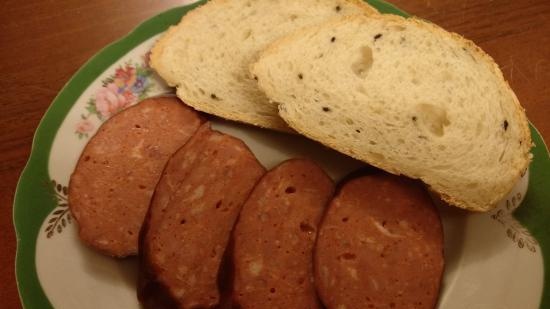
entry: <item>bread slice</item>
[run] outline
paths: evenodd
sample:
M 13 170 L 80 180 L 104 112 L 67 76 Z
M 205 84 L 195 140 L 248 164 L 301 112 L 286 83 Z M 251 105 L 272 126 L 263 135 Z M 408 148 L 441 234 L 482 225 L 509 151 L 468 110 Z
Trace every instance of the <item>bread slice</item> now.
M 472 42 L 424 21 L 385 15 L 367 17 L 353 16 L 330 22 L 322 26 L 303 30 L 275 42 L 263 52 L 259 60 L 251 69 L 253 74 L 258 77 L 260 86 L 271 100 L 278 102 L 280 115 L 295 130 L 341 152 L 393 173 L 420 179 L 441 195 L 444 200 L 456 206 L 477 211 L 488 211 L 510 191 L 530 162 L 531 141 L 527 118 L 518 100 L 492 59 Z
M 231 0 L 212 0 L 184 16 L 179 25 L 170 28 L 152 49 L 151 65 L 169 85 L 177 87 L 177 95 L 189 105 L 201 111 L 232 120 L 284 131 L 289 130 L 286 124 L 278 116 L 276 106 L 265 103 L 269 100 L 257 88 L 253 77 L 249 73 L 249 65 L 257 59 L 257 53 L 275 39 L 305 26 L 321 23 L 332 17 L 361 13 L 369 14 L 377 11 L 361 0 Z

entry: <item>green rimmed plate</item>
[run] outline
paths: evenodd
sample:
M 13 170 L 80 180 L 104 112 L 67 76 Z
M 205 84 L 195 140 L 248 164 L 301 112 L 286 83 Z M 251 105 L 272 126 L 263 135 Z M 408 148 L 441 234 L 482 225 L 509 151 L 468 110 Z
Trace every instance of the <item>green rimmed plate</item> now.
M 145 22 L 124 38 L 105 48 L 80 69 L 57 96 L 37 129 L 30 159 L 19 181 L 14 204 L 14 219 L 18 241 L 16 269 L 19 290 L 24 308 L 140 308 L 135 296 L 136 262 L 133 258 L 120 261 L 101 256 L 80 244 L 68 208 L 66 196 L 69 176 L 87 140 L 112 113 L 147 97 L 168 93 L 172 91 L 148 68 L 148 51 L 160 34 L 170 25 L 177 23 L 182 16 L 198 5 L 194 4 L 167 11 Z M 550 200 L 550 157 L 539 133 L 532 126 L 532 135 L 536 146 L 533 150 L 534 159 L 529 171 L 494 211 L 486 214 L 473 214 L 445 207 L 441 208 L 445 230 L 446 268 L 439 308 L 512 309 L 550 308 L 550 290 L 543 283 L 549 279 L 548 272 L 543 272 L 550 258 L 550 233 L 546 225 L 550 220 L 550 209 L 546 206 Z M 338 178 L 357 167 L 359 163 L 299 137 L 285 135 L 216 120 L 214 127 L 239 137 L 247 143 L 266 167 L 271 167 L 286 158 L 299 155 L 313 157 L 325 167 L 333 177 Z M 408 16 L 386 2 L 372 0 L 370 3 L 383 12 Z

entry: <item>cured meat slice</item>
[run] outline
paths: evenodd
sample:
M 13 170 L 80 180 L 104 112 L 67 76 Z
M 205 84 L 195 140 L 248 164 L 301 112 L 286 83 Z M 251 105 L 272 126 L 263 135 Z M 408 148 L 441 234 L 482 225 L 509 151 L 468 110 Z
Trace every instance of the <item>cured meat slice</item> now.
M 117 257 L 123 257 L 137 254 L 138 235 L 156 185 L 169 158 L 178 149 L 194 134 L 203 121 L 199 114 L 174 97 L 159 97 L 145 100 L 117 114 L 105 122 L 90 140 L 83 151 L 70 180 L 69 189 L 69 205 L 72 213 L 78 224 L 80 237 L 83 242 L 105 254 Z
M 319 295 L 328 309 L 401 308 L 435 308 L 438 298 L 444 262 L 443 257 L 443 233 L 440 218 L 428 194 L 420 183 L 406 178 L 382 173 L 377 173 L 357 178 L 344 183 L 331 203 L 320 228 L 315 251 L 315 277 Z
M 265 171 L 261 165 L 243 142 L 236 138 L 211 130 L 208 123 L 200 128 L 192 139 L 174 155 L 169 162 L 157 187 L 141 236 L 141 276 L 138 296 L 146 308 L 212 308 L 219 303 L 220 296 L 217 279 L 222 261 L 233 227 L 241 208 L 255 185 Z
M 233 257 L 234 273 L 233 300 L 238 308 L 247 309 L 261 308 L 310 309 L 321 308 L 313 282 L 313 249 L 317 233 L 317 229 L 325 209 L 333 194 L 334 186 L 332 181 L 321 168 L 311 161 L 302 159 L 293 159 L 283 163 L 267 173 L 260 181 L 245 204 L 235 228 Z

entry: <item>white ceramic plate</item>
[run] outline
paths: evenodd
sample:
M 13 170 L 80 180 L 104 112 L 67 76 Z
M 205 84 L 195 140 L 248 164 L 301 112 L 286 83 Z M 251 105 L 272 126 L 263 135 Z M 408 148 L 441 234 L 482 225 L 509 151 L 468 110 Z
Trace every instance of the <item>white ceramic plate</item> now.
M 98 128 L 113 112 L 134 104 L 144 98 L 172 92 L 148 66 L 148 52 L 160 34 L 170 25 L 175 23 L 197 5 L 189 5 L 165 12 L 145 22 L 123 39 L 107 47 L 80 69 L 59 94 L 44 117 L 36 133 L 31 156 L 19 182 L 14 205 L 14 216 L 18 239 L 17 266 L 17 279 L 22 302 L 25 308 L 93 309 L 102 308 L 140 308 L 136 298 L 137 263 L 135 259 L 117 260 L 103 256 L 82 245 L 77 238 L 76 228 L 68 210 L 66 193 L 69 177 L 85 144 Z M 485 214 L 474 214 L 444 206 L 439 206 L 444 224 L 446 265 L 439 307 L 447 309 L 526 309 L 547 308 L 550 304 L 550 291 L 543 294 L 544 262 L 542 252 L 548 252 L 549 236 L 544 223 L 550 222 L 549 210 L 543 206 L 549 202 L 550 158 L 540 136 L 533 127 L 533 137 L 538 146 L 533 150 L 535 158 L 530 170 L 521 180 L 507 198 L 501 202 L 496 210 Z M 214 119 L 214 128 L 238 137 L 245 141 L 265 167 L 269 168 L 290 157 L 309 157 L 320 163 L 336 181 L 362 164 L 299 136 L 292 136 Z M 391 5 L 378 0 L 369 2 L 383 12 L 406 15 Z

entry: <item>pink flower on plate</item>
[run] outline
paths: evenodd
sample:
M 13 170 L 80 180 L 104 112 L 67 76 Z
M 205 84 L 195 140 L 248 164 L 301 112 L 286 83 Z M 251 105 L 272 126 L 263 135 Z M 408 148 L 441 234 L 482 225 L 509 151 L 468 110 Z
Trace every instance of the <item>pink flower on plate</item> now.
M 130 102 L 134 102 L 136 99 L 136 97 L 134 93 L 130 90 L 127 90 L 122 93 L 122 94 L 127 101 Z
M 109 84 L 101 88 L 96 92 L 95 97 L 95 101 L 96 109 L 101 116 L 105 118 L 108 118 L 131 104 L 135 98 L 133 95 L 128 95 L 123 93 L 119 93 L 118 87 L 113 83 L 109 83 Z
M 94 130 L 94 125 L 90 121 L 86 119 L 83 119 L 77 123 L 75 129 L 76 133 L 81 134 L 87 134 Z
M 133 67 L 128 65 L 124 68 L 120 67 L 115 71 L 114 83 L 121 89 L 131 87 L 135 83 L 136 79 L 136 69 Z

